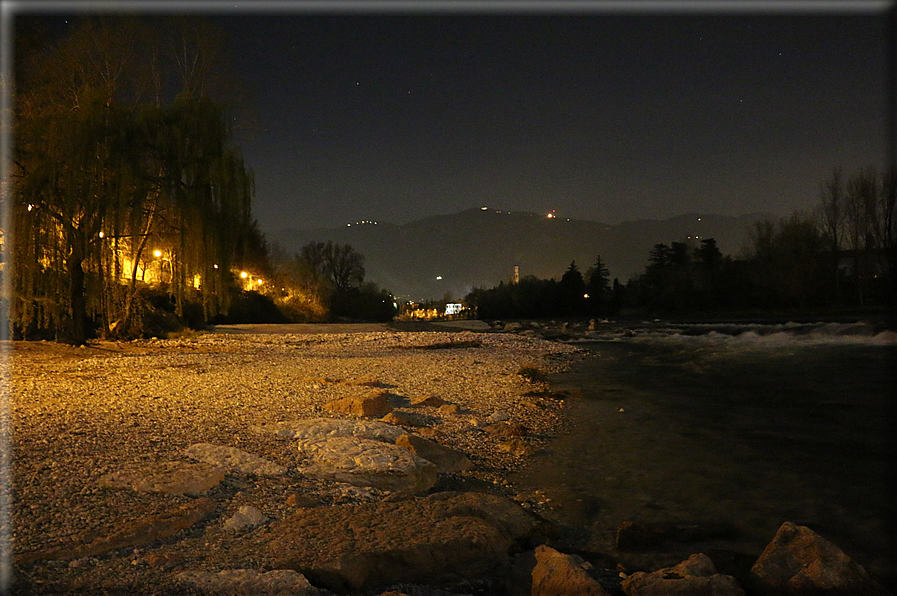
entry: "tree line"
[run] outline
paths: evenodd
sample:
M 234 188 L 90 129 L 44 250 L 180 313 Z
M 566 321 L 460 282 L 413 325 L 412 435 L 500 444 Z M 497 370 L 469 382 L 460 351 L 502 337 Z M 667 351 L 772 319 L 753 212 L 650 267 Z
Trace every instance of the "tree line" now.
M 622 285 L 615 279 L 612 285 L 599 257 L 583 278 L 574 262 L 558 281 L 526 277 L 517 284 L 503 282 L 491 289 L 476 288 L 465 298 L 481 318 L 534 318 L 568 316 L 610 316 L 624 309 L 631 312 L 682 313 L 781 311 L 882 307 L 894 307 L 897 273 L 897 174 L 893 169 L 882 174 L 869 167 L 846 176 L 837 169 L 821 187 L 816 208 L 810 213 L 797 211 L 782 219 L 756 221 L 750 231 L 748 245 L 740 256 L 724 255 L 713 238 L 657 244 L 650 250 L 644 272 Z
M 275 304 L 286 319 L 295 322 L 342 320 L 388 321 L 392 319 L 396 312 L 395 299 L 388 290 L 379 288 L 376 283 L 365 280 L 364 256 L 349 244 L 315 241 L 302 246 L 298 252 L 290 254 L 280 245 L 275 244 L 268 253 L 268 271 L 273 281 L 272 297 Z
M 14 255 L 13 303 L 6 305 L 15 337 L 53 337 L 81 345 L 91 334 L 110 338 L 135 336 L 152 316 L 161 316 L 158 297 L 148 297 L 144 282 L 149 275 L 165 286 L 172 316 L 204 322 L 228 310 L 233 267 L 239 266 L 256 226 L 250 215 L 254 179 L 233 140 L 233 113 L 214 96 L 222 96 L 226 77 L 220 34 L 199 19 L 171 18 L 150 27 L 134 18 L 83 18 L 62 38 L 53 41 L 36 29 L 16 28 L 15 141 L 11 179 L 14 228 L 10 251 L 8 229 L 5 249 Z

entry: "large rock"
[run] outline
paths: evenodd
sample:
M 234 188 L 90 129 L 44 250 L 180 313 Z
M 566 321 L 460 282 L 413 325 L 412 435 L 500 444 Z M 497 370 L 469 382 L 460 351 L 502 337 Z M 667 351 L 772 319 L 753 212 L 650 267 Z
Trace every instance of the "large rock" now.
M 275 568 L 294 569 L 304 574 L 316 585 L 341 593 L 369 592 L 402 582 L 435 584 L 454 583 L 485 578 L 507 568 L 510 562 L 509 552 L 524 547 L 544 530 L 542 521 L 512 501 L 498 496 L 476 493 L 437 493 L 425 498 L 400 501 L 331 506 L 300 510 L 279 524 L 264 528 L 242 547 L 254 553 L 265 552 Z
M 246 505 L 240 507 L 236 513 L 224 522 L 225 529 L 238 532 L 255 528 L 265 523 L 270 520 L 256 507 Z
M 661 569 L 652 573 L 636 572 L 622 582 L 622 589 L 627 596 L 745 596 L 744 592 L 733 577 L 717 573 L 713 563 L 706 555 L 700 553 L 693 555 L 687 560 L 673 567 Z
M 750 572 L 751 582 L 759 593 L 774 595 L 800 595 L 804 594 L 825 595 L 885 595 L 889 592 L 869 577 L 864 569 L 836 546 L 806 527 L 784 522 L 753 566 Z
M 324 407 L 329 410 L 334 412 L 364 417 L 382 417 L 391 411 L 392 407 L 388 402 L 389 392 L 384 390 L 375 390 L 363 396 L 353 396 L 344 398 L 325 404 Z
M 380 421 L 359 419 L 349 420 L 330 418 L 317 418 L 287 422 L 280 422 L 254 428 L 262 432 L 273 432 L 283 439 L 315 439 L 329 437 L 347 436 L 370 439 L 391 443 L 407 431 L 400 427 Z
M 207 593 L 231 596 L 278 596 L 288 594 L 292 596 L 317 596 L 322 593 L 310 584 L 305 576 L 293 570 L 277 570 L 261 573 L 255 570 L 241 569 L 234 569 L 217 572 L 201 571 L 185 571 L 177 574 L 176 579 L 182 586 Z
M 454 473 L 473 469 L 474 465 L 464 453 L 444 446 L 434 441 L 412 434 L 405 434 L 396 439 L 396 445 L 406 449 L 412 453 L 436 465 L 437 469 L 440 473 Z
M 229 472 L 235 472 L 245 474 L 252 474 L 260 476 L 281 476 L 287 473 L 287 468 L 255 455 L 233 447 L 224 446 L 207 443 L 200 443 L 189 446 L 184 452 L 186 456 L 224 469 Z
M 434 464 L 413 454 L 402 447 L 373 440 L 350 437 L 330 437 L 321 439 L 311 439 L 298 442 L 298 449 L 312 460 L 312 464 L 300 470 L 303 474 L 331 479 L 357 486 L 363 486 L 395 491 L 417 493 L 426 491 L 436 483 L 437 469 Z
M 163 513 L 132 521 L 88 542 L 76 542 L 60 548 L 41 552 L 29 553 L 16 558 L 19 563 L 42 559 L 76 559 L 96 556 L 115 549 L 145 545 L 174 535 L 211 515 L 216 509 L 216 504 L 208 498 L 200 498 L 175 507 Z
M 575 555 L 567 555 L 545 545 L 539 545 L 535 551 L 536 564 L 532 571 L 532 581 L 531 596 L 608 596 L 608 592 L 583 568 L 583 560 Z
M 155 492 L 173 495 L 201 496 L 216 486 L 225 478 L 225 469 L 205 462 L 195 463 L 174 461 L 156 464 L 141 468 L 121 470 L 99 477 L 98 485 L 105 488 L 129 488 L 141 492 Z

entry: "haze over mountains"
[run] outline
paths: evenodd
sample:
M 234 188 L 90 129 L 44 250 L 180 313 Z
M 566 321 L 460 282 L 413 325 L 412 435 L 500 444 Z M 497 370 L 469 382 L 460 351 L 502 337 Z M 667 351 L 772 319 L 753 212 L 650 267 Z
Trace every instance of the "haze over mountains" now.
M 723 254 L 739 255 L 743 249 L 753 222 L 773 216 L 762 212 L 735 217 L 706 214 L 688 214 L 665 220 L 640 220 L 611 225 L 593 221 L 550 217 L 530 212 L 512 212 L 491 208 L 473 208 L 455 214 L 434 216 L 401 225 L 384 223 L 360 222 L 334 229 L 284 229 L 268 237 L 292 254 L 311 241 L 347 243 L 365 257 L 366 278 L 405 300 L 440 300 L 448 293 L 460 300 L 474 287 L 490 288 L 511 278 L 517 265 L 521 279 L 527 275 L 559 279 L 574 260 L 583 274 L 599 255 L 609 269 L 611 279 L 616 278 L 622 283 L 643 272 L 651 249 L 655 244 L 689 240 L 696 244 L 703 238 L 714 238 Z

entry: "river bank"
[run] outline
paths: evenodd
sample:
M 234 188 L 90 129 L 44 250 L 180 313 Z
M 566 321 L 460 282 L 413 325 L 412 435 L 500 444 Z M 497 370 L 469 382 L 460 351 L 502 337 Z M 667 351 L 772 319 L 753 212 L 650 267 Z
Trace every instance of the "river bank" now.
M 633 567 L 657 567 L 675 564 L 694 552 L 712 553 L 716 566 L 742 580 L 776 529 L 786 520 L 807 526 L 835 542 L 891 590 L 895 589 L 894 460 L 895 386 L 893 332 L 879 323 L 783 323 L 775 324 L 654 322 L 637 325 L 608 325 L 579 335 L 593 357 L 573 364 L 571 371 L 551 376 L 552 388 L 570 393 L 567 412 L 574 423 L 521 471 L 508 476 L 517 487 L 542 487 L 547 500 L 540 513 L 566 527 L 566 550 L 602 553 Z M 642 552 L 617 548 L 615 532 L 623 522 L 692 528 L 688 541 L 665 540 Z
M 503 478 L 561 428 L 563 400 L 540 395 L 545 388 L 517 373 L 526 366 L 547 373 L 562 371 L 580 352 L 571 346 L 507 334 L 456 332 L 402 332 L 391 330 L 353 333 L 209 334 L 179 339 L 101 342 L 80 349 L 46 342 L 14 342 L 9 370 L 14 398 L 11 404 L 13 481 L 12 533 L 14 594 L 98 593 L 161 594 L 193 593 L 177 579 L 181 573 L 279 569 L 269 554 L 240 549 L 254 528 L 233 532 L 237 514 L 258 511 L 265 520 L 259 528 L 275 530 L 299 512 L 404 502 L 411 496 L 395 490 L 357 486 L 343 480 L 308 474 L 311 455 L 277 433 L 290 424 L 322 418 L 357 419 L 329 409 L 329 404 L 378 392 L 389 402 L 399 432 L 423 437 L 466 457 L 473 469 L 440 475 L 432 491 L 475 491 L 511 497 Z M 272 472 L 209 469 L 196 460 L 196 444 L 217 446 Z M 487 430 L 498 423 L 526 429 L 509 440 Z M 190 469 L 184 489 L 171 489 L 173 475 Z

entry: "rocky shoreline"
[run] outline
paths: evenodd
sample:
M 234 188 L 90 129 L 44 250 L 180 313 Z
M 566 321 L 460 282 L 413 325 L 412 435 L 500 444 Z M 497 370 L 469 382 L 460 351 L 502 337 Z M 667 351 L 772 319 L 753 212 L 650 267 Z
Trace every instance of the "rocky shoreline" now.
M 538 496 L 517 494 L 503 479 L 564 428 L 565 395 L 554 393 L 538 375 L 562 371 L 585 353 L 569 345 L 511 333 L 381 331 L 360 333 L 284 335 L 201 335 L 193 338 L 95 344 L 81 349 L 44 343 L 14 343 L 10 369 L 13 391 L 13 594 L 551 594 L 745 593 L 734 579 L 716 572 L 712 560 L 697 554 L 678 568 L 639 573 L 550 549 L 554 528 L 538 515 Z M 820 579 L 802 570 L 813 566 L 840 593 L 886 594 L 838 550 L 805 528 L 784 525 L 759 562 L 748 594 L 798 593 Z M 627 528 L 622 539 L 639 541 L 638 529 Z M 787 579 L 780 578 L 783 566 L 792 570 Z

